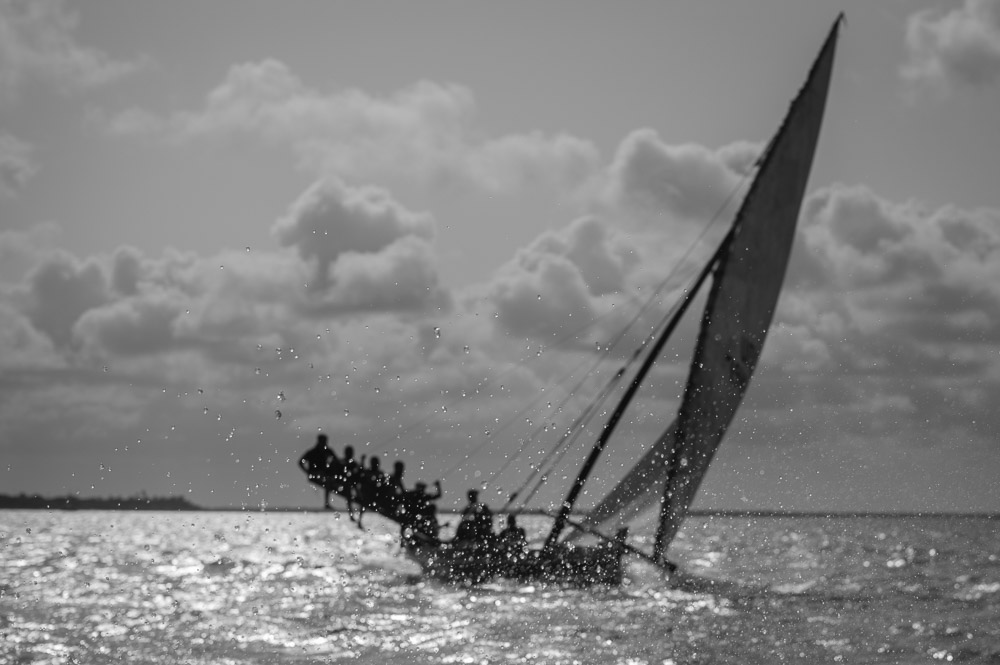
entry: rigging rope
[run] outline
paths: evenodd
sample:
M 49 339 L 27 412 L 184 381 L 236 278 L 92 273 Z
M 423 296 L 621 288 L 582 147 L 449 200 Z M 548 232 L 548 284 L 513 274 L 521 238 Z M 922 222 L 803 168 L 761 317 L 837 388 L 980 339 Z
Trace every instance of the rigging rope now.
M 690 256 L 696 246 L 702 242 L 709 230 L 736 195 L 749 179 L 749 174 L 745 174 L 734 186 L 697 237 L 689 246 L 682 257 L 654 292 L 640 311 L 624 329 L 609 349 L 620 341 L 642 314 L 654 301 L 672 278 L 680 265 Z M 571 437 L 563 436 L 534 470 L 527 481 L 513 493 L 505 508 L 507 509 L 540 472 L 543 465 L 558 449 L 563 448 L 553 463 L 542 473 L 542 477 L 529 494 L 521 503 L 522 507 L 526 507 L 548 477 L 554 471 L 570 448 L 567 444 L 573 443 L 576 439 L 576 434 L 583 430 L 582 426 Z M 615 378 L 613 382 L 637 359 L 648 342 L 655 336 L 655 332 L 668 323 L 682 300 L 678 300 L 663 317 L 652 333 L 647 337 Z M 610 393 L 602 392 L 591 404 L 585 412 L 587 418 L 594 413 L 591 407 L 606 400 Z M 515 457 L 526 447 L 522 446 Z M 584 421 L 583 415 L 577 422 Z
M 566 396 L 560 406 L 564 406 L 586 380 L 607 357 L 658 298 L 677 272 L 704 238 L 737 193 L 747 182 L 749 175 L 745 173 L 736 184 L 692 243 L 629 322 L 610 343 L 603 347 L 602 352 L 580 382 Z M 498 428 L 492 429 L 489 436 L 473 449 L 460 458 L 456 463 L 442 474 L 442 480 L 454 473 L 491 442 L 495 440 L 496 436 L 534 406 L 530 401 L 525 407 L 517 412 Z M 614 310 L 608 310 L 588 323 L 560 338 L 552 345 L 557 348 L 570 339 L 577 338 L 605 318 L 612 314 Z M 541 425 L 524 442 L 520 448 L 503 466 L 501 470 L 492 474 L 484 484 L 488 484 L 509 468 L 511 464 L 521 456 L 527 447 L 545 428 Z M 386 451 L 390 444 L 438 414 L 434 409 L 378 446 Z M 524 356 L 515 364 L 508 367 L 495 380 L 500 381 L 511 372 L 526 365 L 530 357 Z M 631 365 L 652 337 L 652 333 L 647 336 L 622 369 Z M 575 441 L 575 436 L 569 437 L 568 443 L 565 436 L 547 453 L 546 458 L 550 457 L 562 446 Z M 659 330 L 680 301 L 676 301 L 654 330 Z M 463 393 L 447 404 L 445 408 L 456 405 L 467 396 Z M 558 385 L 574 375 L 579 365 L 556 383 Z M 581 431 L 584 420 L 577 419 L 581 424 L 577 431 Z M 556 460 L 557 464 L 562 458 L 565 452 Z M 521 486 L 522 491 L 530 480 Z M 618 374 L 611 382 L 616 383 Z M 602 402 L 607 396 L 599 398 Z

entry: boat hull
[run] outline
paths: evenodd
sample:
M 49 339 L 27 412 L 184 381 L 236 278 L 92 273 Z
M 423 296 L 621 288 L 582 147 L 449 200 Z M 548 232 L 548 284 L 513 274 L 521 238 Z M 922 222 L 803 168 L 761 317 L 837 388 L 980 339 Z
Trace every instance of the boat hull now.
M 561 545 L 551 553 L 531 549 L 520 552 L 503 551 L 482 543 L 459 543 L 434 541 L 418 535 L 404 536 L 403 545 L 408 556 L 421 566 L 426 575 L 442 581 L 465 584 L 479 584 L 498 579 L 509 579 L 524 583 L 554 584 L 580 587 L 620 585 L 623 579 L 622 550 L 611 545 L 590 547 Z

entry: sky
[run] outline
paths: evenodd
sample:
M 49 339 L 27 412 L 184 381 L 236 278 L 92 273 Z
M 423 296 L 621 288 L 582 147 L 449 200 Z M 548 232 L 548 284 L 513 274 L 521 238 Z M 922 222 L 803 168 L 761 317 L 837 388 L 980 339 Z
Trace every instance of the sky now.
M 858 511 L 1000 511 L 1000 35 L 1000 2 L 760 0 L 756 2 L 326 3 L 0 0 L 0 492 L 94 495 L 178 494 L 210 507 L 317 506 L 322 500 L 294 464 L 320 431 L 363 454 L 407 462 L 407 481 L 443 479 L 446 506 L 460 503 L 468 486 L 484 486 L 495 505 L 524 481 L 530 468 L 622 363 L 719 239 L 764 145 L 774 132 L 839 10 L 846 14 L 824 123 L 786 283 L 758 372 L 695 503 L 699 508 Z M 610 448 L 582 502 L 591 504 L 671 421 L 685 381 L 697 316 L 681 325 Z M 544 508 L 560 497 L 584 453 L 573 452 L 534 502 Z M 667 286 L 619 347 L 607 347 L 665 279 Z M 498 472 L 522 445 L 530 453 Z

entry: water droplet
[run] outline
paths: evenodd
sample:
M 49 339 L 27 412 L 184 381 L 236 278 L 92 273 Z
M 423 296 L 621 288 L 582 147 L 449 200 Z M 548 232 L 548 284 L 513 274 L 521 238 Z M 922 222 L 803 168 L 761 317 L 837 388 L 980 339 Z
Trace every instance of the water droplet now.
M 276 419 L 281 419 L 282 417 L 282 412 L 279 410 L 275 410 L 274 414 Z
M 200 394 L 204 394 L 204 390 L 202 388 L 198 388 L 197 391 Z
M 344 412 L 344 416 L 347 417 L 348 417 L 350 413 L 349 410 L 345 409 Z
M 203 410 L 203 414 L 208 415 L 209 411 L 208 407 L 204 407 Z
M 245 250 L 248 254 L 251 250 L 251 248 L 250 246 L 246 246 L 245 249 Z
M 219 266 L 220 270 L 224 270 L 224 265 L 221 265 Z
M 260 375 L 261 373 L 261 368 L 257 367 L 254 371 L 255 375 Z
M 541 294 L 538 294 L 537 296 L 537 300 L 542 300 L 542 298 Z

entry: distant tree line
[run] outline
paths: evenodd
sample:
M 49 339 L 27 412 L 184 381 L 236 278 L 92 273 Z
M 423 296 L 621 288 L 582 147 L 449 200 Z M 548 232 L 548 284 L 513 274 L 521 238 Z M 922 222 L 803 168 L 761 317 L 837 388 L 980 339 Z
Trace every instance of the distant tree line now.
M 147 510 L 184 511 L 201 510 L 201 508 L 180 496 L 158 497 L 149 497 L 145 495 L 130 497 L 95 497 L 83 498 L 69 495 L 61 497 L 46 497 L 22 493 L 17 495 L 0 494 L 0 509 L 48 509 L 71 510 Z

